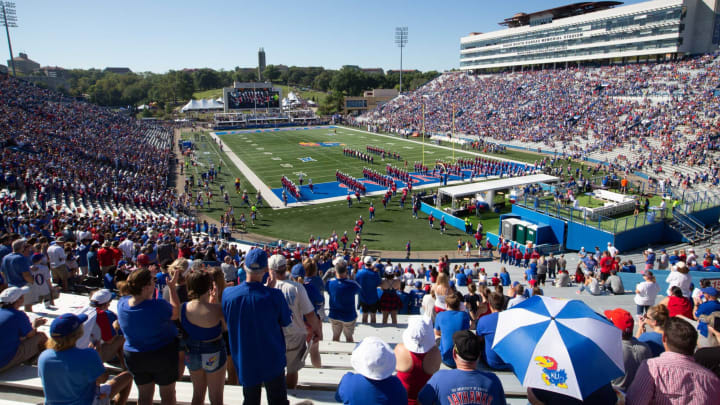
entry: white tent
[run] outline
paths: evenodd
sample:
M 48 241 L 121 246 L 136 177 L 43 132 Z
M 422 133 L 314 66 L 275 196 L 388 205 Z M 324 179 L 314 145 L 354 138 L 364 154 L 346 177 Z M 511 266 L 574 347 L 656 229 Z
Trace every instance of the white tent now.
M 210 99 L 205 99 L 197 100 L 191 99 L 186 105 L 182 107 L 181 111 L 182 113 L 203 110 L 222 110 L 224 107 L 223 103 L 216 100 Z
M 476 196 L 477 194 L 486 193 L 484 200 L 489 203 L 493 202 L 494 191 L 519 187 L 529 184 L 548 183 L 559 181 L 559 178 L 543 174 L 535 174 L 531 175 L 480 182 L 440 188 L 438 191 L 439 198 L 437 200 L 439 205 L 443 195 L 452 198 L 452 207 L 454 208 L 456 204 L 456 200 L 468 196 Z

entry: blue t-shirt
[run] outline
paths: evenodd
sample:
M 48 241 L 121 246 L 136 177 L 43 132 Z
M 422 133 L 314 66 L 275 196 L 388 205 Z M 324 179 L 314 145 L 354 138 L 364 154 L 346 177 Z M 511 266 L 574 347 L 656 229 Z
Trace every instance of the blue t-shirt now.
M 720 303 L 716 300 L 712 300 L 703 303 L 698 306 L 694 316 L 699 319 L 701 315 L 709 315 L 716 311 L 720 311 Z M 700 320 L 698 323 L 697 329 L 702 336 L 707 337 L 708 335 L 708 324 Z
M 491 368 L 501 370 L 510 370 L 511 366 L 503 361 L 494 351 L 492 347 L 496 330 L 499 313 L 495 312 L 484 316 L 478 319 L 476 327 L 476 332 L 478 336 L 483 336 L 485 339 L 485 345 L 484 358 L 486 362 Z
M 386 405 L 407 404 L 407 394 L 406 390 L 400 381 L 396 376 L 391 376 L 383 380 L 371 380 L 359 374 L 348 372 L 342 378 L 338 386 L 335 396 L 335 400 L 344 404 L 353 405 L 364 405 L 369 404 Z
M 471 371 L 455 370 L 440 370 L 432 376 L 418 394 L 418 402 L 423 405 L 469 404 L 486 405 L 506 405 L 505 393 L 501 382 L 495 374 L 476 370 Z
M 500 273 L 499 276 L 502 285 L 505 286 L 509 286 L 511 283 L 511 281 L 509 273 Z
M 4 259 L 3 258 L 13 252 L 10 246 L 2 244 L 0 244 L 0 260 Z
M 224 316 L 227 323 L 230 350 L 237 372 L 240 385 L 251 386 L 272 380 L 282 374 L 286 365 L 285 342 L 282 328 L 291 324 L 291 311 L 281 290 L 267 287 L 258 282 L 244 282 L 237 286 L 230 287 L 224 290 L 222 302 Z
M 239 284 L 240 284 L 246 281 L 246 272 L 243 267 L 244 266 L 240 266 L 237 271 L 238 283 Z
M 0 266 L 0 268 L 5 275 L 10 286 L 22 287 L 26 285 L 27 283 L 23 277 L 23 273 L 29 273 L 30 264 L 28 259 L 24 256 L 18 253 L 11 253 L 4 257 Z
M 333 279 L 328 282 L 327 288 L 329 296 L 329 318 L 339 320 L 345 322 L 351 322 L 357 318 L 357 313 L 355 307 L 355 297 L 361 288 L 357 282 L 347 279 Z
M 117 308 L 118 321 L 126 339 L 124 349 L 130 352 L 147 352 L 156 350 L 170 344 L 176 337 L 178 333 L 175 323 L 171 320 L 173 309 L 172 305 L 167 301 L 155 299 L 144 300 L 140 304 L 130 307 L 129 302 L 130 296 L 125 296 L 118 301 Z
M 646 343 L 651 350 L 653 357 L 657 357 L 666 350 L 665 349 L 662 340 L 662 334 L 657 332 L 652 331 L 650 332 L 645 332 L 638 337 L 638 340 L 641 342 Z
M 309 282 L 305 282 L 304 287 L 308 296 L 308 297 L 313 305 L 316 312 L 322 310 L 324 303 L 324 298 L 322 294 L 318 291 L 314 285 Z
M 536 278 L 536 272 L 533 271 L 532 267 L 529 268 L 524 271 L 526 272 L 524 272 L 528 281 Z
M 81 349 L 74 347 L 63 351 L 45 350 L 38 358 L 38 373 L 41 379 L 45 396 L 45 405 L 89 405 L 93 403 L 96 389 L 96 380 L 106 372 L 99 355 L 96 350 L 89 348 Z
M 77 261 L 79 266 L 82 267 L 87 267 L 88 265 L 87 255 L 88 255 L 90 249 L 90 245 L 89 244 L 87 245 L 81 244 L 78 250 L 77 251 L 78 255 L 78 259 Z
M 163 298 L 163 290 L 166 286 L 169 275 L 162 272 L 160 272 L 156 274 L 156 289 L 158 296 L 159 300 Z
M 400 299 L 402 304 L 402 308 L 400 309 L 398 313 L 403 314 L 409 314 L 409 294 L 403 291 L 398 290 L 397 293 Z
M 417 289 L 413 289 L 409 294 L 408 305 L 410 314 L 419 314 L 422 306 L 422 302 L 425 295 L 425 291 Z
M 376 289 L 381 283 L 381 279 L 378 273 L 372 271 L 366 268 L 362 268 L 357 274 L 355 279 L 361 287 L 359 299 L 361 303 L 370 304 L 375 304 L 378 300 Z
M 33 329 L 31 324 L 27 316 L 24 312 L 11 308 L 2 308 L 0 311 L 0 330 L 3 330 L 0 334 L 0 369 L 8 364 L 14 357 L 20 345 L 20 338 L 28 335 Z
M 442 355 L 442 361 L 449 366 L 456 367 L 453 357 L 453 348 L 454 346 L 452 338 L 454 333 L 461 330 L 466 330 L 470 328 L 470 318 L 467 312 L 461 311 L 449 310 L 438 313 L 435 320 L 435 329 L 441 332 L 440 350 Z
M 467 276 L 462 272 L 460 272 L 455 275 L 456 282 L 458 286 L 467 286 Z

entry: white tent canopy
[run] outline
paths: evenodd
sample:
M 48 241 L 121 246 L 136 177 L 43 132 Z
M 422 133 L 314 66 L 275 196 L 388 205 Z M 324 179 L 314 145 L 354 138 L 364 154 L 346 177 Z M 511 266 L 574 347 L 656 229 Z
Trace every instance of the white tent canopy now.
M 182 107 L 181 112 L 187 112 L 203 110 L 222 110 L 224 107 L 223 103 L 217 100 L 211 99 L 205 99 L 197 100 L 191 99 L 186 105 Z
M 481 193 L 489 192 L 523 186 L 530 184 L 543 183 L 547 183 L 559 181 L 559 178 L 543 174 L 536 174 L 532 175 L 516 177 L 473 183 L 441 188 L 438 191 L 438 203 L 441 201 L 444 194 L 452 199 L 452 205 L 454 208 L 456 199 L 471 196 L 475 196 Z M 492 203 L 492 197 L 488 200 L 486 198 L 487 203 Z

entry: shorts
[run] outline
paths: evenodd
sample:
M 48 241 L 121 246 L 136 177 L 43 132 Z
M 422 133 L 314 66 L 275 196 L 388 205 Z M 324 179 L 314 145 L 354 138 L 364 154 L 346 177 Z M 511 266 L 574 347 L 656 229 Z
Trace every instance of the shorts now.
M 298 334 L 294 335 L 285 335 L 287 370 L 287 374 L 297 373 L 301 369 L 304 367 L 306 354 L 308 353 L 307 338 L 307 334 Z
M 600 277 L 600 278 L 603 282 L 607 280 L 609 278 L 610 274 L 609 272 L 605 273 L 601 272 Z
M 202 370 L 208 373 L 211 373 L 224 368 L 227 361 L 227 353 L 224 339 L 220 338 L 213 341 L 208 342 L 189 339 L 185 339 L 185 363 L 190 371 Z
M 346 339 L 352 338 L 356 324 L 356 320 L 351 321 L 347 322 L 335 319 L 330 318 L 330 321 L 333 333 L 333 336 L 339 336 L 341 332 L 345 335 Z
M 10 369 L 18 365 L 31 359 L 35 356 L 41 353 L 40 343 L 42 342 L 45 335 L 38 333 L 32 337 L 21 341 L 12 359 L 4 366 L 0 368 L 0 373 Z
M 52 277 L 56 283 L 66 282 L 69 278 L 69 272 L 67 266 L 63 264 L 63 265 L 56 267 L 52 267 L 51 270 Z
M 134 381 L 138 386 L 153 383 L 163 386 L 175 383 L 179 379 L 178 358 L 178 342 L 175 338 L 173 341 L 165 346 L 153 351 L 145 352 L 135 352 L 125 351 L 124 355 L 128 369 L 133 376 Z
M 372 304 L 368 304 L 361 302 L 360 303 L 360 307 L 363 313 L 377 313 L 379 308 L 379 301 L 376 301 L 376 302 Z

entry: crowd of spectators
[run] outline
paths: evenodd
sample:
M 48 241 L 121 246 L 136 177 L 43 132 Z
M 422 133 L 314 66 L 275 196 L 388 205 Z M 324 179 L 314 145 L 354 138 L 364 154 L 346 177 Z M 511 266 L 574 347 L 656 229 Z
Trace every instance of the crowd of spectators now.
M 52 197 L 57 201 L 70 194 L 85 200 L 90 199 L 170 210 L 174 208 L 175 192 L 167 187 L 170 165 L 175 158 L 172 152 L 172 133 L 154 125 L 140 122 L 131 117 L 86 102 L 65 98 L 54 92 L 5 75 L 0 75 L 0 142 L 3 147 L 0 161 L 1 185 L 12 190 L 34 191 L 36 201 L 43 209 Z
M 500 143 L 516 141 L 551 148 L 575 158 L 584 158 L 594 152 L 607 152 L 619 148 L 630 148 L 639 158 L 621 155 L 617 163 L 623 166 L 655 173 L 664 169 L 671 177 L 673 185 L 689 186 L 699 182 L 717 185 L 720 180 L 718 168 L 712 153 L 720 148 L 720 138 L 717 132 L 717 97 L 715 89 L 720 79 L 720 67 L 714 54 L 661 63 L 521 71 L 482 75 L 452 72 L 445 74 L 414 91 L 403 95 L 357 118 L 348 118 L 349 123 L 379 131 L 404 134 L 421 131 L 423 127 L 429 133 L 447 134 L 451 132 L 454 119 L 455 133 L 479 136 L 482 141 L 473 145 L 475 149 L 492 150 L 493 146 L 485 146 L 485 139 Z M 680 163 L 701 168 L 692 177 L 674 170 L 672 166 Z

